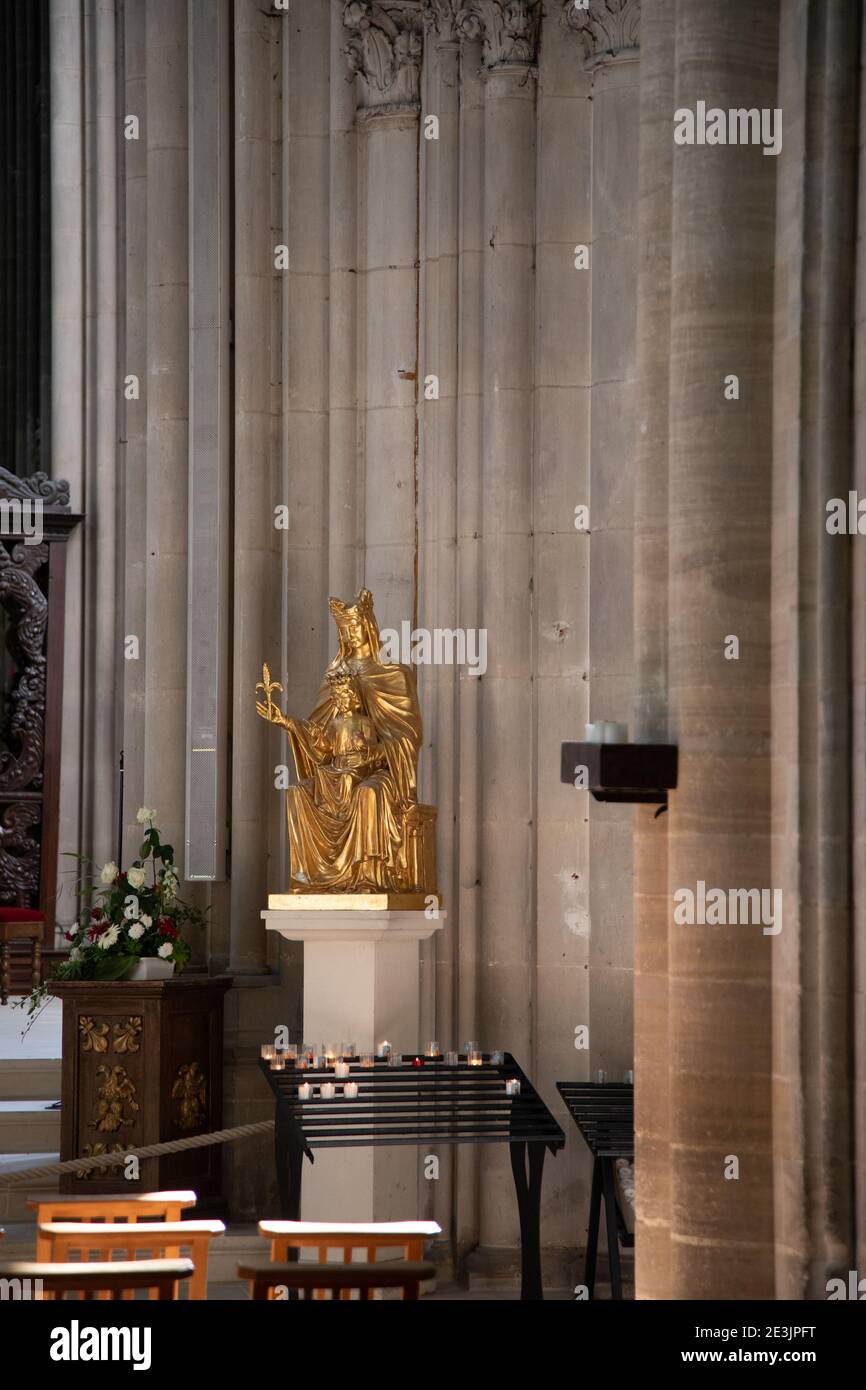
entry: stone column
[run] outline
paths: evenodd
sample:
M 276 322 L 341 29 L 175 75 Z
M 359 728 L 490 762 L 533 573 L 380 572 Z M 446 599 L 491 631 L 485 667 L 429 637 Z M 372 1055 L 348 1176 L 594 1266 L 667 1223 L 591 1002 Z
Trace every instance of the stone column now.
M 361 498 L 358 471 L 359 442 L 358 393 L 358 178 L 355 121 L 356 99 L 353 84 L 346 81 L 343 51 L 347 36 L 342 20 L 345 0 L 330 0 L 329 161 L 329 261 L 328 404 L 329 492 L 328 525 L 329 595 L 344 597 L 355 594 L 361 585 L 363 568 L 358 546 L 364 522 L 358 511 Z
M 853 770 L 852 835 L 854 921 L 861 923 L 866 919 L 866 548 L 859 544 L 854 553 L 852 568 L 852 760 Z M 866 65 L 861 60 L 861 80 L 859 98 L 859 143 L 856 282 L 854 313 L 854 389 L 853 484 L 860 498 L 866 496 L 866 305 Z M 852 969 L 853 993 L 854 1076 L 855 1268 L 866 1269 L 866 1120 L 866 942 L 862 930 L 855 935 Z M 866 43 L 866 27 L 861 31 L 861 49 Z
M 255 715 L 254 688 L 274 632 L 280 570 L 274 549 L 274 506 L 287 499 L 275 496 L 271 406 L 272 317 L 276 293 L 275 245 L 282 240 L 272 224 L 272 108 L 278 59 L 276 24 L 284 21 L 264 13 L 255 0 L 237 0 L 234 10 L 235 142 L 234 449 L 234 597 L 231 802 L 231 971 L 241 975 L 261 975 L 266 969 L 266 944 L 259 916 L 268 888 L 269 788 L 273 787 L 277 742 L 273 729 Z
M 585 69 L 592 78 L 591 346 L 590 469 L 588 502 L 590 532 L 588 637 L 590 718 L 629 721 L 632 702 L 632 615 L 635 363 L 637 276 L 637 213 L 639 106 L 638 24 L 640 9 L 637 0 L 592 0 L 588 7 L 565 6 L 566 23 L 576 31 Z M 620 1081 L 633 1056 L 632 934 L 633 808 L 589 800 L 589 963 L 591 1003 L 590 1038 L 591 1066 Z
M 774 162 L 755 145 L 684 145 L 674 149 L 672 223 L 669 518 L 670 634 L 669 671 L 671 734 L 680 747 L 679 789 L 671 799 L 669 834 L 669 892 L 696 887 L 698 880 L 723 889 L 771 887 L 769 757 L 771 349 L 773 294 Z M 758 926 L 674 926 L 669 906 L 669 1052 L 670 1062 L 671 1298 L 767 1298 L 773 1296 L 770 1005 L 770 939 Z M 738 8 L 693 0 L 676 10 L 676 107 L 692 109 L 708 97 L 721 108 L 775 108 L 778 7 L 771 2 L 750 13 L 747 27 Z M 725 399 L 725 376 L 739 376 L 740 399 Z M 725 637 L 738 636 L 740 660 L 725 660 Z M 729 1155 L 739 1161 L 739 1179 L 724 1179 Z
M 182 875 L 185 799 L 187 526 L 188 388 L 188 244 L 187 9 L 171 0 L 154 0 L 146 5 L 147 157 L 147 461 L 146 560 L 147 608 L 143 648 L 145 667 L 144 719 L 145 739 L 145 804 L 157 808 L 162 835 L 173 845 Z
M 84 257 L 82 253 L 84 198 L 82 48 L 82 0 L 50 0 L 51 211 L 52 321 L 52 385 L 51 476 L 69 481 L 72 508 L 83 508 L 85 492 L 85 463 L 82 407 L 85 373 L 84 340 Z M 81 623 L 83 580 L 84 527 L 78 526 L 67 543 L 63 710 L 62 716 L 59 815 L 66 842 L 59 847 L 88 852 L 82 838 L 81 811 L 82 779 L 86 753 L 82 736 L 83 658 Z M 79 870 L 60 854 L 58 865 L 58 923 L 65 926 L 77 918 L 78 903 L 75 886 Z
M 634 739 L 638 742 L 668 742 L 668 520 L 671 197 L 673 150 L 671 123 L 674 101 L 674 36 L 675 0 L 643 0 L 641 19 L 638 216 L 637 357 L 634 499 Z M 665 1299 L 669 1296 L 670 1236 L 668 973 L 668 814 L 657 815 L 656 806 L 637 806 L 634 813 L 634 981 L 636 1171 L 641 1174 L 637 1189 L 636 1252 L 636 1297 Z
M 439 125 L 421 139 L 421 320 L 423 336 L 420 375 L 422 385 L 429 375 L 436 378 L 436 396 L 428 400 L 421 391 L 419 559 L 419 621 L 425 628 L 457 628 L 458 426 L 458 365 L 460 162 L 460 49 L 456 22 L 461 0 L 424 4 L 427 32 L 422 102 L 425 127 L 432 116 Z M 452 922 L 457 894 L 457 803 L 460 769 L 457 722 L 458 688 L 466 673 L 456 666 L 442 664 L 419 670 L 419 687 L 428 751 L 421 762 L 419 796 L 438 807 L 437 865 L 439 890 L 448 914 L 444 929 L 421 944 L 422 982 L 422 1032 L 450 1046 L 458 1028 L 454 980 L 457 934 Z M 439 1151 L 439 1181 L 422 1183 L 423 1213 L 448 1228 L 452 1202 L 452 1156 L 446 1149 Z
M 584 264 L 578 248 L 591 246 L 592 76 L 582 68 L 579 45 L 563 31 L 561 9 L 549 5 L 542 26 L 539 60 L 535 344 L 535 410 L 533 464 L 533 601 L 536 612 L 536 722 L 533 753 L 537 782 L 537 873 L 536 1014 L 533 1032 L 533 1080 L 555 1115 L 560 1109 L 556 1080 L 589 1078 L 589 1052 L 575 1050 L 575 1028 L 590 1024 L 589 937 L 588 792 L 560 782 L 554 758 L 562 742 L 579 736 L 588 717 L 589 531 L 576 529 L 576 508 L 589 503 L 590 321 L 592 268 Z M 568 1252 L 569 1267 L 547 1265 L 549 1281 L 564 1285 L 571 1281 L 571 1252 L 583 1243 L 591 1167 L 585 1146 L 572 1143 L 546 1168 L 543 1199 L 556 1218 L 546 1230 L 547 1241 Z
M 380 626 L 400 629 L 400 622 L 417 616 L 417 542 L 418 242 L 418 137 L 419 77 L 423 44 L 420 5 L 409 2 L 397 5 L 347 3 L 344 13 L 347 61 L 358 77 L 359 106 L 357 120 L 361 222 L 359 229 L 360 360 L 359 377 L 362 410 L 364 580 L 375 595 Z
M 862 598 L 854 597 L 852 627 L 848 595 L 862 596 L 864 540 L 826 532 L 827 503 L 864 483 L 852 459 L 852 357 L 855 268 L 859 5 L 796 0 L 781 10 L 779 104 L 784 113 L 784 155 L 778 162 L 776 262 L 776 353 L 774 365 L 773 620 L 773 878 L 784 894 L 784 929 L 773 945 L 773 1058 L 776 1297 L 825 1299 L 828 1279 L 858 1267 L 855 1245 L 855 1152 L 850 1045 L 856 996 L 850 931 L 862 917 L 862 857 L 856 853 L 851 808 L 862 826 L 862 692 L 862 664 L 855 671 L 854 746 L 851 742 L 851 654 L 862 663 Z
M 481 624 L 487 631 L 487 665 L 480 725 L 480 854 L 481 910 L 479 950 L 480 1038 L 486 1048 L 506 1046 L 525 1063 L 531 1056 L 535 950 L 535 798 L 532 735 L 535 713 L 532 606 L 532 420 L 533 277 L 535 233 L 536 53 L 540 5 L 491 3 L 482 0 L 462 20 L 467 37 L 483 37 L 485 93 L 484 164 L 483 449 L 481 471 Z M 479 1251 L 472 1258 L 472 1267 L 482 1273 L 495 1273 L 500 1257 L 511 1271 L 517 1242 L 517 1212 L 508 1154 L 485 1151 L 481 1160 Z
M 458 271 L 458 415 L 459 503 L 457 522 L 458 623 L 463 627 L 481 628 L 481 520 L 483 428 L 484 181 L 484 90 L 480 41 L 464 39 L 462 48 L 459 129 L 460 155 Z M 455 1044 L 478 1037 L 480 1024 L 480 932 L 481 928 L 480 801 L 481 794 L 480 715 L 484 680 L 474 678 L 457 681 L 459 778 L 456 837 L 457 921 L 444 929 L 454 931 L 456 942 L 452 989 L 456 998 L 451 1033 Z M 478 1188 L 481 1151 L 474 1145 L 454 1149 L 452 1165 L 455 1176 L 454 1239 L 458 1256 L 476 1246 L 479 1236 Z
M 123 51 L 125 75 L 123 120 L 132 115 L 139 121 L 139 138 L 119 141 L 123 162 L 121 197 L 123 309 L 118 347 L 118 394 L 122 416 L 123 503 L 124 561 L 123 635 L 137 635 L 142 644 L 146 630 L 147 592 L 147 531 L 143 521 L 147 514 L 147 225 L 147 160 L 146 0 L 125 0 L 123 7 Z M 124 862 L 135 858 L 141 841 L 141 828 L 134 819 L 138 808 L 145 803 L 145 691 L 147 651 L 143 650 L 139 660 L 123 660 L 124 840 Z M 121 387 L 130 374 L 138 379 L 138 397 L 130 400 Z M 163 814 L 158 799 L 155 808 Z

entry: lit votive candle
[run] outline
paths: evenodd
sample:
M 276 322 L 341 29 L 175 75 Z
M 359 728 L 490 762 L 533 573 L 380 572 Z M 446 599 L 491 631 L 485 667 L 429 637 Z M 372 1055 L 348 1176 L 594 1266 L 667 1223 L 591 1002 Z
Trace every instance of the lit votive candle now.
M 313 1094 L 313 1086 L 307 1082 L 299 1083 L 298 1090 L 298 1099 L 302 1101 L 306 1101 L 311 1099 Z
M 319 1053 L 315 1053 L 312 1058 L 310 1064 L 313 1069 L 323 1069 L 325 1066 L 325 1058 L 323 1054 Z
M 378 1056 L 381 1058 L 387 1058 L 391 1052 L 391 1045 L 387 1040 L 380 1043 L 378 1050 Z
M 356 1055 L 356 1044 L 353 1042 L 341 1042 L 340 1047 L 340 1058 L 354 1058 Z
M 327 1082 L 320 1085 L 320 1095 L 323 1100 L 333 1100 L 336 1094 L 336 1088 L 333 1083 Z
M 459 1054 L 455 1051 L 450 1051 L 446 1053 L 445 1061 L 447 1065 L 455 1067 L 458 1065 L 459 1059 Z
M 298 1055 L 298 1045 L 290 1043 L 283 1049 L 284 1055 L 289 1062 L 292 1063 L 296 1062 Z
M 280 1054 L 270 1060 L 270 1069 L 274 1071 L 281 1071 L 285 1070 L 285 1060 Z
M 355 1099 L 358 1095 L 358 1083 L 354 1082 L 346 1082 L 343 1088 L 343 1094 L 346 1099 Z
M 270 1061 L 274 1059 L 278 1053 L 274 1044 L 266 1044 L 261 1046 L 261 1059 Z
M 432 1041 L 427 1044 L 426 1055 L 431 1058 L 439 1058 L 441 1055 L 441 1049 L 438 1041 Z
M 362 1053 L 360 1057 L 360 1066 L 364 1069 L 373 1069 L 375 1065 L 375 1059 L 373 1053 Z
M 467 1060 L 469 1066 L 480 1067 L 483 1061 L 482 1054 L 480 1051 L 474 1049 L 469 1051 Z
M 507 1096 L 516 1096 L 520 1094 L 521 1086 L 520 1080 L 515 1078 L 511 1078 L 505 1080 L 505 1092 Z
M 344 1079 L 348 1077 L 350 1073 L 350 1067 L 348 1062 L 342 1061 L 338 1061 L 335 1066 L 335 1076 L 339 1079 Z

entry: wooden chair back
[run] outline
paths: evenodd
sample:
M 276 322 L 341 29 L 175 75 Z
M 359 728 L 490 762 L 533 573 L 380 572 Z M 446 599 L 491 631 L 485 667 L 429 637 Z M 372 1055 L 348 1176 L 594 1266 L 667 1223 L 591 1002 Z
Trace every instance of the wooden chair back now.
M 140 1287 L 154 1291 L 154 1297 L 163 1301 L 176 1299 L 179 1282 L 194 1275 L 194 1267 L 189 1259 L 158 1259 L 129 1262 L 92 1263 L 48 1263 L 24 1261 L 0 1262 L 0 1279 L 26 1281 L 42 1291 L 35 1296 L 47 1300 L 63 1299 L 68 1293 L 77 1292 L 84 1299 L 90 1300 L 102 1294 L 113 1300 L 123 1299 Z
M 434 1221 L 359 1223 L 339 1223 L 271 1220 L 259 1222 L 259 1233 L 270 1241 L 270 1259 L 275 1262 L 286 1262 L 291 1249 L 316 1249 L 319 1263 L 328 1263 L 330 1250 L 341 1250 L 343 1263 L 350 1264 L 361 1250 L 367 1263 L 376 1263 L 379 1251 L 400 1249 L 404 1260 L 417 1262 L 423 1258 L 425 1242 L 441 1234 L 441 1227 Z M 342 1297 L 348 1298 L 352 1295 L 348 1290 Z M 317 1297 L 323 1298 L 325 1293 L 318 1293 Z
M 238 1277 L 249 1281 L 251 1298 L 256 1301 L 279 1301 L 283 1291 L 298 1290 L 301 1298 L 307 1300 L 319 1293 L 331 1293 L 332 1298 L 345 1298 L 357 1289 L 362 1300 L 372 1300 L 377 1289 L 400 1288 L 403 1300 L 418 1301 L 421 1283 L 435 1277 L 435 1267 L 428 1261 L 394 1261 L 386 1263 L 336 1263 L 245 1264 L 238 1267 Z
M 56 1197 L 27 1199 L 27 1207 L 37 1212 L 36 1260 L 49 1259 L 47 1243 L 38 1236 L 38 1228 L 43 1224 L 59 1221 L 104 1222 L 111 1223 L 118 1222 L 163 1221 L 181 1221 L 182 1212 L 195 1206 L 197 1199 L 196 1192 L 189 1190 L 148 1192 L 124 1198 L 116 1195 L 87 1194 L 61 1195 Z
M 191 1254 L 189 1300 L 200 1301 L 207 1299 L 207 1278 L 209 1247 L 211 1240 L 225 1234 L 225 1224 L 217 1220 L 199 1221 L 112 1223 L 55 1222 L 39 1224 L 39 1244 L 48 1249 L 47 1260 L 52 1263 L 68 1261 L 70 1254 L 76 1250 L 84 1262 L 94 1253 L 106 1262 L 118 1254 L 127 1261 L 135 1261 L 138 1252 L 146 1251 L 151 1255 L 177 1261 L 181 1256 L 181 1248 L 189 1249 Z

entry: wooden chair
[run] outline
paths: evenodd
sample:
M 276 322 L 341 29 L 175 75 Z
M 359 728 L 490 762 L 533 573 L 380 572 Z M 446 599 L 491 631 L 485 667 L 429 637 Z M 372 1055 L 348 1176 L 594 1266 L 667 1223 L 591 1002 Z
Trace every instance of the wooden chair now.
M 425 1241 L 441 1234 L 441 1226 L 432 1221 L 365 1223 L 335 1223 L 271 1220 L 259 1222 L 259 1233 L 270 1241 L 270 1257 L 273 1262 L 286 1262 L 290 1249 L 316 1249 L 320 1264 L 328 1263 L 328 1250 L 341 1249 L 343 1263 L 352 1263 L 354 1251 L 364 1250 L 366 1263 L 376 1263 L 379 1250 L 400 1249 L 404 1260 L 418 1261 L 423 1258 Z M 351 1297 L 348 1290 L 342 1297 Z
M 315 1293 L 329 1291 L 343 1299 L 357 1289 L 362 1300 L 372 1300 L 375 1289 L 400 1288 L 404 1300 L 418 1301 L 421 1283 L 435 1277 L 435 1267 L 429 1262 L 395 1261 L 381 1264 L 335 1263 L 247 1264 L 238 1267 L 238 1277 L 249 1281 L 251 1298 L 256 1301 L 273 1300 L 278 1289 L 299 1290 L 303 1299 L 308 1300 Z
M 88 1301 L 101 1293 L 116 1301 L 141 1288 L 153 1290 L 156 1298 L 163 1301 L 176 1299 L 179 1282 L 194 1275 L 194 1267 L 189 1259 L 157 1259 L 145 1261 L 98 1263 L 47 1263 L 24 1261 L 0 1262 L 0 1279 L 26 1281 L 41 1287 L 41 1297 L 48 1300 L 61 1299 L 69 1292 L 78 1292 Z
M 97 1223 L 65 1222 L 40 1224 L 38 1231 L 40 1247 L 48 1243 L 48 1263 L 68 1261 L 71 1251 L 79 1251 L 83 1262 L 94 1252 L 106 1261 L 119 1252 L 126 1261 L 135 1261 L 137 1251 L 159 1252 L 164 1259 L 178 1260 L 182 1246 L 191 1250 L 189 1298 L 194 1302 L 207 1299 L 207 1272 L 210 1240 L 225 1234 L 225 1225 L 219 1220 L 197 1221 L 116 1223 L 105 1222 Z
M 259 1233 L 271 1242 L 270 1255 L 272 1261 L 287 1261 L 289 1249 L 317 1249 L 319 1262 L 326 1263 L 329 1249 L 342 1249 L 344 1262 L 349 1263 L 355 1250 L 366 1250 L 366 1262 L 376 1262 L 378 1250 L 400 1248 L 406 1261 L 422 1260 L 425 1242 L 441 1234 L 441 1226 L 433 1221 L 365 1223 L 338 1223 L 268 1220 L 259 1222 Z
M 0 1005 L 6 1005 L 12 988 L 10 944 L 14 941 L 30 941 L 32 950 L 31 973 L 32 987 L 37 987 L 41 979 L 41 953 L 45 918 L 41 911 L 19 907 L 0 907 Z
M 38 1228 L 43 1224 L 59 1221 L 106 1222 L 124 1222 L 155 1221 L 180 1222 L 182 1212 L 195 1206 L 197 1199 L 196 1192 L 189 1190 L 160 1191 L 129 1196 L 79 1194 L 27 1200 L 27 1208 L 37 1211 L 36 1260 L 48 1259 L 48 1242 L 38 1235 Z

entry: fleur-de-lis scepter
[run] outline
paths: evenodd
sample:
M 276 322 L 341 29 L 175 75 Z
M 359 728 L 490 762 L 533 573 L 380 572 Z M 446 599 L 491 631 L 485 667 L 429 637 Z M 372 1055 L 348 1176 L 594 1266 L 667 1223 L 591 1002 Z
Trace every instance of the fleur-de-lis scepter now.
M 256 691 L 261 689 L 264 693 L 267 703 L 268 719 L 271 720 L 273 707 L 272 694 L 273 691 L 283 692 L 283 687 L 279 682 L 271 681 L 270 671 L 267 663 L 264 663 L 262 669 L 263 679 L 255 685 Z

